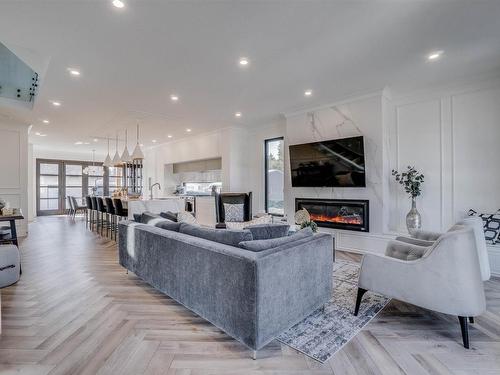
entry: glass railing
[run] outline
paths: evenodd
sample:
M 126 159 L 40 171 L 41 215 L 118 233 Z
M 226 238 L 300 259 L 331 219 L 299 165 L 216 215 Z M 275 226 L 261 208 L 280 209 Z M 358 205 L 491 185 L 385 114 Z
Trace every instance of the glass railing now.
M 29 103 L 33 103 L 37 92 L 38 84 L 38 74 L 12 52 L 4 44 L 0 43 L 0 97 L 18 100 Z

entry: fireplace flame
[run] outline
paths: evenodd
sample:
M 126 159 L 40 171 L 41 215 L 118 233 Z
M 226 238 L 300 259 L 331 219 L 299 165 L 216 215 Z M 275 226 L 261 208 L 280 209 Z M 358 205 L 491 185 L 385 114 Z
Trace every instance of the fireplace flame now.
M 311 220 L 315 221 L 324 222 L 347 224 L 362 225 L 362 221 L 361 217 L 356 215 L 348 216 L 336 215 L 338 216 L 326 216 L 328 215 L 310 213 Z

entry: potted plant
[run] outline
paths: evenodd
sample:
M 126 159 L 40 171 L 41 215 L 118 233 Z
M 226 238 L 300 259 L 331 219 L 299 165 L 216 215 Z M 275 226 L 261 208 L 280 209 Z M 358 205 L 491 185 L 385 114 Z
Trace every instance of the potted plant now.
M 417 170 L 413 166 L 408 166 L 405 172 L 400 173 L 396 170 L 391 170 L 396 182 L 402 185 L 405 191 L 410 197 L 412 201 L 411 209 L 406 216 L 406 223 L 409 233 L 412 234 L 416 230 L 421 228 L 421 216 L 416 207 L 416 198 L 421 195 L 421 188 L 424 181 L 424 175 Z

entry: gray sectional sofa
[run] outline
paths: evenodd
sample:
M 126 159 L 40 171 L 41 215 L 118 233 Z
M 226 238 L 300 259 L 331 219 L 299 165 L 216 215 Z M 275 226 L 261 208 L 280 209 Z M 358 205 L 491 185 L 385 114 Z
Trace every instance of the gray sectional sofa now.
M 164 223 L 163 228 L 130 221 L 124 221 L 119 224 L 119 258 L 120 264 L 154 287 L 221 329 L 256 352 L 280 334 L 325 304 L 332 297 L 332 236 L 327 234 L 318 234 L 306 236 L 298 236 L 292 241 L 273 241 L 275 247 L 264 249 L 260 240 L 254 251 L 198 237 L 197 229 L 187 226 Z M 244 235 L 247 245 L 253 243 Z

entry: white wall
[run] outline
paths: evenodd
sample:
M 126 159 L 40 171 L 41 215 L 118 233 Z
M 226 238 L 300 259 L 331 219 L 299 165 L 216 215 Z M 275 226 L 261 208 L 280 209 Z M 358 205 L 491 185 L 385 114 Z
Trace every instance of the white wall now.
M 28 172 L 29 167 L 28 156 L 28 129 L 29 125 L 16 122 L 12 120 L 0 117 L 0 196 L 10 203 L 11 208 L 21 208 L 26 220 L 19 221 L 17 225 L 18 236 L 23 236 L 27 234 L 28 227 L 27 224 L 29 211 L 28 208 Z
M 424 229 L 438 231 L 447 230 L 455 221 L 464 216 L 471 207 L 480 212 L 495 213 L 500 207 L 500 175 L 499 171 L 500 155 L 500 81 L 496 80 L 440 91 L 435 90 L 395 100 L 393 113 L 395 128 L 391 138 L 396 150 L 392 155 L 392 163 L 400 169 L 413 164 L 425 174 L 425 182 L 422 196 L 418 200 L 418 208 L 421 213 Z M 390 230 L 404 232 L 404 218 L 409 208 L 408 198 L 398 188 L 390 202 Z M 489 247 L 490 258 L 494 273 L 500 274 L 500 247 Z

